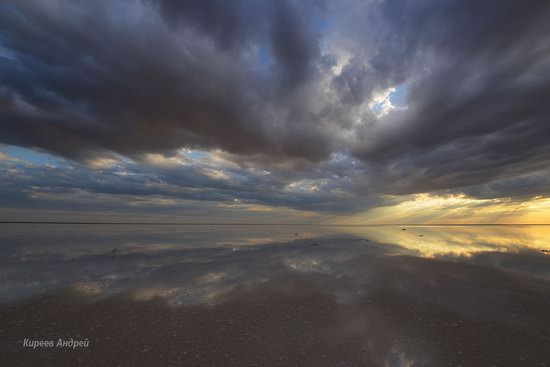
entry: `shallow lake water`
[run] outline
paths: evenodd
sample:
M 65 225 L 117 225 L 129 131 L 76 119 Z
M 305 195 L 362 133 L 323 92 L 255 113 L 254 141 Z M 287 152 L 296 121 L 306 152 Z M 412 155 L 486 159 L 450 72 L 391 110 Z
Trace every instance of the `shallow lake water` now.
M 396 366 L 550 366 L 550 252 L 550 226 L 359 226 L 225 225 L 96 225 L 0 224 L 0 366 L 72 366 L 76 365 L 125 366 Z M 29 347 L 29 341 L 54 341 L 54 346 Z M 86 346 L 57 345 L 58 341 L 86 341 Z

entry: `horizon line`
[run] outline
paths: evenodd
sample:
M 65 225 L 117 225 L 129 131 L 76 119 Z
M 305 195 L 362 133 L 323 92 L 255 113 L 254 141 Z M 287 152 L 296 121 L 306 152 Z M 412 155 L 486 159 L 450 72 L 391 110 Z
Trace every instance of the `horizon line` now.
M 352 224 L 334 224 L 312 223 L 234 223 L 230 222 L 226 223 L 202 222 L 203 223 L 185 222 L 98 222 L 76 221 L 0 221 L 0 224 L 31 224 L 66 225 L 139 225 L 178 226 L 327 226 L 350 227 L 366 227 L 389 226 L 549 226 L 550 223 L 406 223 Z

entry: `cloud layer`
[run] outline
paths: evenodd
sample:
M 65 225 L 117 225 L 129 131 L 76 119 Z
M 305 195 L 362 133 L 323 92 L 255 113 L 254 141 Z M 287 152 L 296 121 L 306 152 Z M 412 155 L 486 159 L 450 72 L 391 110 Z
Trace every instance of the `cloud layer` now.
M 550 5 L 547 1 L 397 0 L 354 2 L 279 1 L 270 3 L 249 1 L 132 0 L 84 2 L 18 0 L 0 4 L 0 143 L 48 153 L 75 162 L 75 174 L 44 168 L 31 174 L 19 166 L 2 190 L 25 196 L 21 187 L 40 187 L 128 195 L 156 195 L 168 198 L 229 202 L 237 199 L 249 203 L 317 211 L 344 212 L 387 203 L 388 197 L 427 192 L 450 194 L 460 193 L 480 198 L 527 198 L 547 195 L 550 157 L 550 37 Z M 170 160 L 181 159 L 182 149 L 199 150 L 212 157 L 223 156 L 224 163 L 166 165 Z M 133 179 L 119 177 L 116 169 L 100 171 L 90 168 L 94 161 L 113 159 L 126 168 L 125 158 L 132 161 Z M 405 96 L 399 102 L 393 94 L 397 89 Z M 162 183 L 148 185 L 150 176 Z M 62 175 L 65 183 L 55 184 Z

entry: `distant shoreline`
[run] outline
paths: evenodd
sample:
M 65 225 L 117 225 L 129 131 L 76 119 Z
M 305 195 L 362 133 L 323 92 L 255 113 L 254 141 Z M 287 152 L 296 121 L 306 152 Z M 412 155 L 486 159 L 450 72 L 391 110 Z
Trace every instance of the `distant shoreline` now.
M 164 226 L 314 226 L 347 227 L 393 227 L 397 226 L 408 227 L 440 227 L 479 226 L 550 226 L 550 224 L 523 224 L 505 223 L 501 224 L 489 223 L 467 224 L 444 224 L 440 223 L 434 224 L 403 223 L 391 224 L 331 224 L 309 223 L 206 223 L 174 222 L 87 222 L 81 222 L 33 221 L 0 221 L 0 224 L 31 224 L 66 225 L 141 225 Z

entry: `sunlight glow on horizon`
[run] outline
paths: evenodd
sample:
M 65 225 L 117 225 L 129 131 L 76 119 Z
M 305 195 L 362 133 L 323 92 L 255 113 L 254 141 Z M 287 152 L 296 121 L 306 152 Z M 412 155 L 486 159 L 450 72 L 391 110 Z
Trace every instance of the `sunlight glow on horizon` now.
M 402 224 L 407 223 L 416 224 L 550 224 L 550 198 L 535 197 L 527 201 L 513 201 L 509 199 L 480 199 L 470 198 L 464 195 L 449 195 L 443 196 L 423 193 L 412 195 L 412 199 L 404 201 L 396 205 L 371 209 L 359 214 L 346 216 L 335 221 L 339 224 Z

